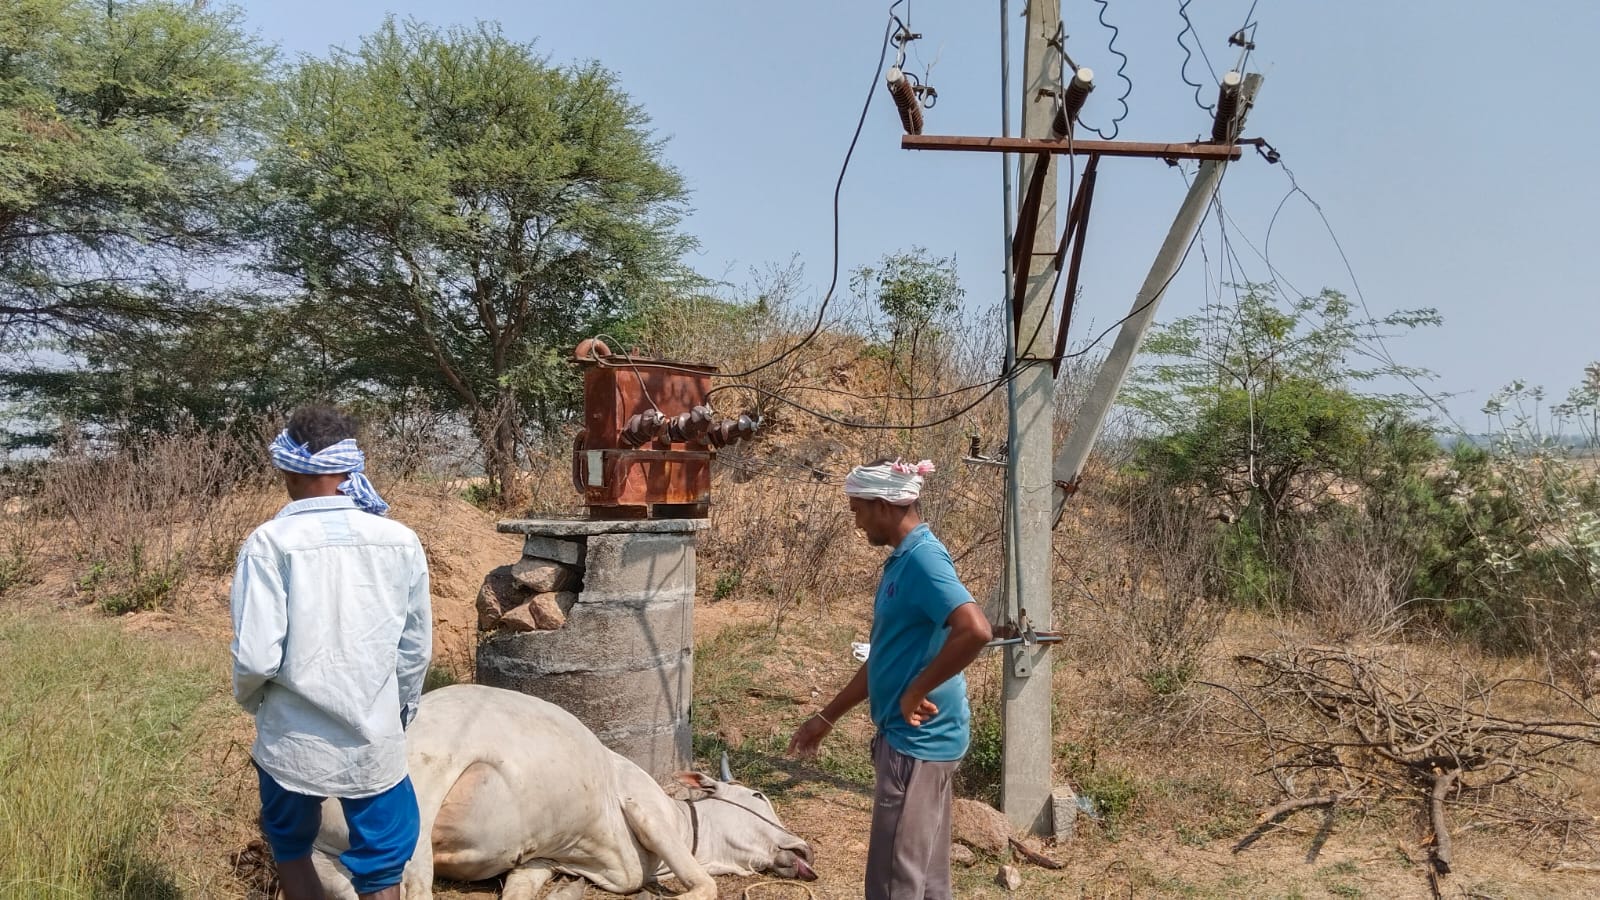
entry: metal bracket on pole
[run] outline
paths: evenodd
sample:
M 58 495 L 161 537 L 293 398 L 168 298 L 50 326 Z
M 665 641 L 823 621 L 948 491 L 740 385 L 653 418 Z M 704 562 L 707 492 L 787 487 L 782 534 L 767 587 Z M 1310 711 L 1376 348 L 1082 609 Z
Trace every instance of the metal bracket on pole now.
M 1054 352 L 1051 360 L 1053 376 L 1058 376 L 1063 358 L 1076 294 L 1096 181 L 1099 156 L 1090 157 L 1082 176 L 1078 193 L 1070 213 L 1066 231 L 1056 257 L 1055 266 L 1059 273 L 1068 245 L 1073 246 L 1065 293 L 1063 297 Z
M 1032 672 L 1031 656 L 1033 643 L 1032 636 L 1032 628 L 1025 608 L 1019 610 L 1017 621 L 1017 629 L 1022 636 L 1020 644 L 1011 649 L 1012 672 L 1015 677 L 1023 679 L 1030 677 Z
M 1043 198 L 1043 190 L 1050 167 L 1051 155 L 1038 153 L 1018 214 L 1018 220 L 1012 246 L 1014 280 L 1012 295 L 1013 342 L 1020 340 L 1026 284 L 1029 276 L 1029 267 L 1038 226 L 1039 212 Z
M 1031 676 L 1032 669 L 1030 660 L 1031 648 L 1024 646 L 1015 646 L 1012 650 L 1012 670 L 1015 677 L 1020 678 L 1027 678 Z
M 1036 138 L 918 135 L 902 136 L 901 148 L 911 150 L 929 150 L 1063 154 L 1173 160 L 1186 159 L 1222 161 L 1239 159 L 1242 152 L 1238 144 L 1222 144 L 1207 142 L 1175 143 L 1081 140 L 1070 141 Z

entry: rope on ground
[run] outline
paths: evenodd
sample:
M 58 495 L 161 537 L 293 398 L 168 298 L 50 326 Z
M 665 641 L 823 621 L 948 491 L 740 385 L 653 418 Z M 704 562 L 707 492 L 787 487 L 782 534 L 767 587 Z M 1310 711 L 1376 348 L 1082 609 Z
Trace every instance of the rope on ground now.
M 742 900 L 753 900 L 753 894 L 758 888 L 779 887 L 795 888 L 804 891 L 809 900 L 816 900 L 816 896 L 810 887 L 799 882 L 771 880 L 747 886 L 742 893 Z

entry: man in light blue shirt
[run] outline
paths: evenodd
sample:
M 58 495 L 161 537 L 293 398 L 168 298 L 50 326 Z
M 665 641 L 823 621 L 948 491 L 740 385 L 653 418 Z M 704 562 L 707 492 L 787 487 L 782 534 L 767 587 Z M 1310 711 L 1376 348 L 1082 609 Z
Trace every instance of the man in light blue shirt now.
M 404 727 L 415 713 L 431 656 L 431 614 L 427 561 L 419 540 L 409 528 L 383 517 L 388 508 L 364 476 L 354 420 L 329 406 L 299 408 L 270 448 L 273 464 L 281 471 L 291 502 L 247 538 L 239 553 L 231 595 L 233 683 L 236 700 L 256 718 L 257 736 L 251 751 L 261 789 L 263 826 L 277 862 L 286 900 L 324 896 L 310 857 L 324 797 L 339 798 L 350 827 L 351 847 L 340 857 L 362 899 L 399 900 L 402 874 L 420 838 L 417 802 L 407 773 Z
M 853 469 L 844 486 L 856 523 L 872 545 L 892 547 L 874 601 L 868 661 L 829 704 L 799 727 L 789 745 L 790 754 L 812 756 L 840 716 L 865 699 L 878 732 L 872 744 L 876 781 L 865 885 L 866 900 L 951 900 L 949 856 L 953 775 L 970 742 L 970 718 L 963 672 L 991 638 L 991 626 L 957 576 L 949 552 L 922 521 L 918 501 L 924 475 L 933 472 L 932 463 L 909 464 L 886 460 Z

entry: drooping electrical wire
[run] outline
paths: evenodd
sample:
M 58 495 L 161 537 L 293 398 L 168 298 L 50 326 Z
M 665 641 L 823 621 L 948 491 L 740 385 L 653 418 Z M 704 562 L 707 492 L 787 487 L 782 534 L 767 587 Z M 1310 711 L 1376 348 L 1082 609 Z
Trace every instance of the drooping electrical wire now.
M 708 402 L 711 395 L 727 390 L 743 390 L 752 392 L 798 410 L 814 418 L 857 430 L 881 431 L 898 430 L 917 430 L 931 428 L 955 420 L 975 408 L 1015 377 L 1013 373 L 996 379 L 979 397 L 954 411 L 930 421 L 909 423 L 872 423 L 854 422 L 825 413 L 791 399 L 776 391 L 749 383 L 730 383 L 714 386 L 707 393 Z
M 1290 186 L 1276 206 L 1267 226 L 1262 247 L 1258 248 L 1232 218 L 1218 198 L 1216 203 L 1225 242 L 1227 226 L 1231 226 L 1245 244 L 1265 266 L 1270 277 L 1269 282 L 1281 296 L 1305 296 L 1273 262 L 1270 250 L 1272 238 L 1277 222 L 1290 200 L 1298 196 L 1314 209 L 1341 260 L 1363 314 L 1371 327 L 1370 340 L 1358 337 L 1358 349 L 1362 354 L 1386 366 L 1385 372 L 1404 381 L 1460 434 L 1468 433 L 1440 398 L 1425 388 L 1418 380 L 1419 370 L 1399 364 L 1392 355 L 1372 313 L 1348 255 L 1321 205 L 1300 185 L 1292 170 L 1281 162 L 1280 154 L 1275 148 L 1258 146 L 1258 153 L 1282 168 Z M 1236 253 L 1229 249 L 1231 269 L 1249 282 Z M 1237 296 L 1238 286 L 1236 277 L 1231 279 Z
M 859 430 L 918 430 L 944 424 L 966 414 L 1000 389 L 1015 380 L 1024 369 L 1014 366 L 999 377 L 926 397 L 902 396 L 906 400 L 938 399 L 987 387 L 979 397 L 952 412 L 930 421 L 915 423 L 863 423 L 844 420 L 795 401 L 773 390 L 745 383 L 727 383 L 712 388 L 707 396 L 726 390 L 746 390 L 776 401 L 820 420 Z M 1094 351 L 1111 333 L 1158 301 L 1181 271 L 1204 228 L 1203 220 L 1191 236 L 1177 265 L 1162 285 L 1143 302 L 1099 332 L 1092 340 L 1076 350 L 1058 355 L 1031 358 L 1035 363 L 1059 362 L 1082 357 Z M 1033 345 L 1042 329 L 1043 317 L 1039 318 L 1030 341 L 1018 347 Z M 1215 204 L 1223 182 L 1220 176 L 1207 210 L 1207 217 Z M 612 365 L 602 358 L 597 361 L 604 365 Z M 875 395 L 869 399 L 882 399 L 884 395 Z M 1225 176 L 1227 164 L 1222 163 Z M 821 389 L 831 393 L 835 389 Z
M 714 386 L 707 393 L 707 402 L 712 395 L 724 391 L 745 390 L 771 399 L 817 419 L 857 430 L 918 430 L 934 427 L 957 419 L 971 411 L 1003 387 L 1016 379 L 1023 369 L 1014 365 L 1011 370 L 991 379 L 932 395 L 920 396 L 901 395 L 896 398 L 909 401 L 937 399 L 986 388 L 980 396 L 955 410 L 930 421 L 907 423 L 861 423 L 839 418 L 791 399 L 776 391 L 753 384 L 734 382 Z M 1065 361 L 1083 357 L 1094 351 L 1111 333 L 1158 301 L 1181 271 L 1195 245 L 1204 226 L 1203 221 L 1191 237 L 1173 272 L 1149 298 L 1109 325 L 1088 342 L 1076 350 L 1046 357 L 1034 357 L 1029 360 L 1040 364 Z M 844 391 L 801 386 L 798 390 L 816 390 L 853 396 L 863 399 L 882 399 L 884 395 L 871 395 L 865 398 Z M 619 368 L 627 364 L 610 362 L 605 357 L 597 357 L 593 361 L 603 366 Z M 653 361 L 652 365 L 659 368 L 675 368 L 669 364 L 664 365 Z M 1031 341 L 1036 340 L 1042 323 L 1042 318 Z
M 931 421 L 916 423 L 889 423 L 873 424 L 847 421 L 811 408 L 764 387 L 745 383 L 729 382 L 712 388 L 708 395 L 727 390 L 747 390 L 784 404 L 819 419 L 852 428 L 876 430 L 909 430 L 933 427 L 960 417 L 1016 378 L 1022 369 L 1014 366 L 995 378 L 930 395 L 886 394 L 865 396 L 819 387 L 800 387 L 796 389 L 852 395 L 861 399 L 917 402 L 941 399 L 985 388 L 979 397 L 953 412 Z M 758 366 L 724 376 L 731 379 L 743 378 L 772 366 L 812 342 L 821 331 L 827 306 L 837 287 L 839 256 L 839 224 L 838 205 L 840 189 L 871 104 L 870 90 L 837 181 L 834 194 L 834 256 L 831 281 L 811 330 L 799 342 Z M 1161 298 L 1186 261 L 1202 230 L 1197 228 L 1172 274 L 1152 296 L 1109 325 L 1090 341 L 1074 351 L 1043 357 L 1031 357 L 1030 361 L 1038 363 L 1059 362 L 1082 357 L 1094 351 L 1111 333 Z M 1122 60 L 1117 73 L 1128 86 L 1118 100 L 1123 110 L 1111 123 L 1110 136 L 1100 129 L 1088 128 L 1105 139 L 1114 139 L 1129 110 L 1126 100 L 1132 90 L 1132 82 L 1125 72 L 1129 57 L 1115 46 L 1121 30 L 1104 19 L 1109 0 L 1095 0 L 1100 5 L 1099 22 L 1111 32 L 1107 48 Z M 890 8 L 890 17 L 874 76 L 874 89 L 898 20 L 893 11 L 908 0 L 897 0 Z M 1069 151 L 1069 209 L 1071 192 L 1076 186 L 1075 160 Z M 1028 342 L 1019 346 L 1032 346 L 1042 330 L 1044 319 L 1041 315 Z M 597 356 L 593 361 L 601 365 L 616 367 L 620 365 Z M 1051 294 L 1059 289 L 1059 270 Z M 1063 298 L 1064 304 L 1071 304 L 1074 298 Z
M 1339 238 L 1321 205 L 1300 186 L 1292 170 L 1280 161 L 1279 165 L 1290 182 L 1291 188 L 1272 218 L 1274 222 L 1287 200 L 1298 194 L 1317 214 L 1341 261 L 1365 316 L 1370 323 L 1375 321 L 1356 274 Z M 1467 434 L 1466 430 L 1453 416 L 1443 402 L 1421 385 L 1410 368 L 1398 364 L 1390 352 L 1382 334 L 1374 326 L 1372 336 L 1378 349 L 1376 358 L 1387 365 L 1392 373 L 1398 375 L 1426 400 L 1461 434 Z M 1267 241 L 1270 242 L 1270 223 Z
M 867 95 L 834 186 L 832 206 L 832 260 L 829 286 L 820 302 L 815 322 L 808 334 L 796 343 L 765 362 L 741 372 L 728 374 L 730 378 L 746 377 L 766 369 L 789 357 L 812 342 L 821 331 L 829 304 L 838 286 L 840 262 L 840 197 L 844 180 L 872 104 L 898 19 L 894 13 L 899 6 L 910 0 L 897 0 L 889 6 L 889 16 Z
M 1119 328 L 1129 320 L 1143 312 L 1160 299 L 1181 270 L 1197 241 L 1201 228 L 1197 227 L 1190 239 L 1173 272 L 1157 291 L 1143 303 L 1133 308 L 1126 314 L 1109 325 L 1087 344 L 1075 351 L 1051 358 L 1063 361 L 1078 358 L 1086 355 L 1093 350 L 1113 331 Z
M 975 408 L 1005 385 L 1013 381 L 1023 371 L 1021 367 L 1014 368 L 991 381 L 982 382 L 949 392 L 941 396 L 987 387 L 979 397 L 954 411 L 930 421 L 914 423 L 862 423 L 848 421 L 820 411 L 788 398 L 773 390 L 745 383 L 732 383 L 715 386 L 708 392 L 707 396 L 726 390 L 746 390 L 779 402 L 820 420 L 859 430 L 916 430 L 934 427 L 958 418 Z M 1034 362 L 1042 363 L 1080 358 L 1094 351 L 1111 333 L 1158 301 L 1179 273 L 1196 243 L 1204 222 L 1190 238 L 1175 270 L 1149 298 L 1109 325 L 1093 339 L 1076 350 L 1056 356 L 1032 358 Z

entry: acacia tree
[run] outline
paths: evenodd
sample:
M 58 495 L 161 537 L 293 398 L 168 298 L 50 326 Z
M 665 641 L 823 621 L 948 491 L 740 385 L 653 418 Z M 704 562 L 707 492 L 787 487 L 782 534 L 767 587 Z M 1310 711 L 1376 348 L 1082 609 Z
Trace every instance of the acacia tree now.
M 1155 424 L 1154 434 L 1143 446 L 1144 461 L 1175 482 L 1199 487 L 1232 518 L 1253 517 L 1270 532 L 1287 514 L 1324 498 L 1333 478 L 1366 479 L 1383 422 L 1406 418 L 1417 398 L 1365 389 L 1378 379 L 1426 376 L 1425 371 L 1403 367 L 1370 347 L 1371 334 L 1438 324 L 1438 314 L 1432 309 L 1400 310 L 1375 320 L 1357 316 L 1348 297 L 1330 289 L 1310 297 L 1279 299 L 1270 284 L 1244 285 L 1234 310 L 1185 317 L 1153 330 L 1142 348 L 1150 362 L 1136 371 L 1125 400 Z
M 238 191 L 237 163 L 244 155 L 247 120 L 270 54 L 240 27 L 236 11 L 205 11 L 200 5 L 139 0 L 111 3 L 82 0 L 6 0 L 0 4 L 0 344 L 15 347 L 19 339 L 45 331 L 67 337 L 122 327 L 131 319 L 170 319 L 197 298 L 184 287 L 184 270 L 229 244 L 223 217 Z
M 282 413 L 296 404 L 315 399 L 359 400 L 369 375 L 358 361 L 330 351 L 317 326 L 273 298 L 247 295 L 210 298 L 204 307 L 187 312 L 180 326 L 161 323 L 128 324 L 108 333 L 94 332 L 73 338 L 71 365 L 23 368 L 0 377 L 0 400 L 17 403 L 20 411 L 6 423 L 5 447 L 54 446 L 60 438 L 59 423 L 69 422 L 86 435 L 120 444 L 138 443 L 191 426 L 214 432 L 232 427 L 252 428 L 258 416 Z
M 1306 592 L 1295 584 L 1328 582 L 1315 570 L 1346 552 L 1365 562 L 1374 544 L 1387 553 L 1370 581 L 1372 606 L 1387 615 L 1427 548 L 1397 537 L 1401 524 L 1426 506 L 1406 501 L 1413 487 L 1432 497 L 1418 478 L 1438 449 L 1427 429 L 1413 420 L 1417 399 L 1376 390 L 1381 379 L 1421 377 L 1427 373 L 1398 366 L 1372 336 L 1439 322 L 1434 310 L 1401 310 L 1377 319 L 1357 315 L 1350 300 L 1335 290 L 1301 298 L 1279 298 L 1271 285 L 1242 285 L 1235 308 L 1182 318 L 1153 331 L 1144 346 L 1148 363 L 1136 371 L 1125 401 L 1154 426 L 1138 446 L 1138 459 L 1155 486 L 1167 488 L 1228 524 L 1217 531 L 1216 588 L 1245 603 L 1296 600 L 1331 614 L 1333 623 L 1365 617 L 1353 594 Z M 1364 503 L 1347 503 L 1357 491 Z
M 290 279 L 327 320 L 340 322 L 334 336 L 380 380 L 399 385 L 426 381 L 466 416 L 477 432 L 494 491 L 512 484 L 518 451 L 530 424 L 549 426 L 571 406 L 571 379 L 564 358 L 578 338 L 620 325 L 684 275 L 678 260 L 690 242 L 677 231 L 686 195 L 680 176 L 664 160 L 645 113 L 620 90 L 615 76 L 594 63 L 560 68 L 491 25 L 449 30 L 391 20 L 354 50 L 307 62 L 287 77 L 269 110 L 270 144 L 257 170 L 263 203 L 252 230 L 264 244 L 268 269 Z
M 930 257 L 926 249 L 914 246 L 910 250 L 885 255 L 875 267 L 862 266 L 852 272 L 851 286 L 858 295 L 873 300 L 888 320 L 891 377 L 897 379 L 897 388 L 912 396 L 917 392 L 917 369 L 924 338 L 933 336 L 946 321 L 957 312 L 964 296 L 953 257 Z M 916 420 L 916 402 L 913 398 L 909 403 L 909 419 Z M 905 361 L 905 371 L 900 372 L 902 357 Z

